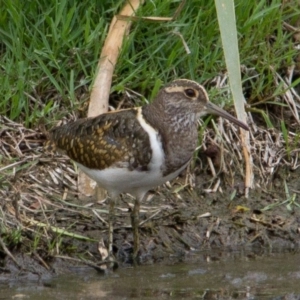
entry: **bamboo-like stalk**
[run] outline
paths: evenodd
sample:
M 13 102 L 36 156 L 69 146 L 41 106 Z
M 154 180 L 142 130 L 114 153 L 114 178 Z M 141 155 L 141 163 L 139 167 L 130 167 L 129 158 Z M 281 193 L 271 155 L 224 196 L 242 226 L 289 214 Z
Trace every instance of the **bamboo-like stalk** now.
M 112 77 L 122 45 L 125 36 L 128 34 L 131 24 L 130 18 L 123 18 L 119 19 L 118 16 L 114 16 L 111 22 L 108 34 L 101 52 L 98 67 L 98 71 L 96 76 L 94 82 L 91 94 L 88 112 L 88 117 L 92 117 L 107 112 L 108 108 L 108 103 L 110 92 Z M 78 186 L 79 194 L 82 195 L 89 196 L 94 194 L 96 185 L 92 180 L 79 170 L 78 179 Z M 139 6 L 143 4 L 145 0 L 128 0 L 120 12 L 120 15 L 129 17 L 134 15 Z M 98 200 L 105 197 L 105 191 L 98 188 L 97 191 L 97 196 Z

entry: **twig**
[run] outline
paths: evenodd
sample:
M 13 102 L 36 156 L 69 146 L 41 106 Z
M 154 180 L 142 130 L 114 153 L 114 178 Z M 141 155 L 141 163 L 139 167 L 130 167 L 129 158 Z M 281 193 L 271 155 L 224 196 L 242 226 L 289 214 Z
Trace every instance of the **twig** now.
M 18 268 L 22 270 L 23 269 L 22 267 L 15 258 L 6 246 L 1 237 L 0 238 L 0 244 L 6 254 L 7 255 L 12 259 L 17 266 Z

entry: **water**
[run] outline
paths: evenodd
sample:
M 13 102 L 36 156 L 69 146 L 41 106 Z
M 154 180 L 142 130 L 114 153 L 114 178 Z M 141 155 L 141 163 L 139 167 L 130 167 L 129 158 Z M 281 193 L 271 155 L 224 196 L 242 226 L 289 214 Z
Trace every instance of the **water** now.
M 163 265 L 157 264 L 149 266 L 141 266 L 129 268 L 121 268 L 108 275 L 101 275 L 89 268 L 74 269 L 72 275 L 59 276 L 48 282 L 17 282 L 13 281 L 8 284 L 0 285 L 0 299 L 113 299 L 117 300 L 132 299 L 235 299 L 300 299 L 300 253 L 272 253 L 261 255 L 219 252 L 213 255 L 196 253 L 189 263 L 177 263 L 173 265 Z

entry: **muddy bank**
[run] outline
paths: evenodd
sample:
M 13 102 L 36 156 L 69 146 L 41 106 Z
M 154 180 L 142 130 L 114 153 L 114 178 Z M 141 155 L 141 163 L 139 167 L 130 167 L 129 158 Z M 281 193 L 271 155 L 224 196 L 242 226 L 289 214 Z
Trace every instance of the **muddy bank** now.
M 227 185 L 221 175 L 221 192 L 208 192 L 207 188 L 211 175 L 202 173 L 195 178 L 195 188 L 182 188 L 180 192 L 175 193 L 186 178 L 186 174 L 173 183 L 172 188 L 161 187 L 142 205 L 140 217 L 141 224 L 140 229 L 141 241 L 140 264 L 150 264 L 162 262 L 171 263 L 178 261 L 187 261 L 192 258 L 193 251 L 216 249 L 226 251 L 267 249 L 284 250 L 298 250 L 300 245 L 300 214 L 296 196 L 300 189 L 300 169 L 290 172 L 283 167 L 271 183 L 263 188 L 251 190 L 248 200 L 239 194 L 239 186 L 243 184 L 237 180 L 234 186 Z M 74 192 L 68 192 L 64 199 L 56 194 L 42 196 L 38 191 L 39 200 L 27 204 L 21 190 L 18 208 L 13 199 L 2 204 L 3 211 L 10 211 L 6 218 L 7 223 L 12 222 L 17 207 L 20 228 L 14 227 L 15 240 L 11 240 L 14 233 L 2 230 L 1 238 L 9 246 L 1 252 L 1 272 L 0 281 L 17 280 L 46 280 L 57 274 L 74 272 L 74 266 L 80 267 L 95 266 L 102 260 L 99 251 L 99 241 L 103 240 L 107 245 L 107 201 L 99 203 L 90 198 L 83 206 L 75 196 Z M 127 196 L 117 204 L 114 237 L 114 253 L 121 267 L 132 263 L 131 258 L 133 239 L 130 223 L 131 198 Z M 281 182 L 285 182 L 290 194 L 289 199 Z M 24 214 L 24 207 L 28 208 Z

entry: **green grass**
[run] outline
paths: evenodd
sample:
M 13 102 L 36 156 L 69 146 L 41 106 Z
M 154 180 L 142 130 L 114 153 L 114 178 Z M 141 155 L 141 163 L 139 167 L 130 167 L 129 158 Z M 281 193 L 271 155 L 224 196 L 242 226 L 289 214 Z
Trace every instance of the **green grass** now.
M 113 5 L 104 0 L 91 3 L 72 1 L 33 1 L 29 3 L 19 0 L 5 0 L 0 18 L 0 90 L 2 97 L 0 101 L 0 113 L 25 124 L 30 127 L 34 126 L 42 119 L 49 123 L 75 110 L 88 99 L 89 91 L 96 69 L 99 56 L 112 16 L 119 11 L 123 1 L 118 1 Z M 226 69 L 223 54 L 214 4 L 213 0 L 205 1 L 195 0 L 187 2 L 178 18 L 171 22 L 150 22 L 142 19 L 134 21 L 128 38 L 122 50 L 114 75 L 112 91 L 121 92 L 128 88 L 139 91 L 147 98 L 152 98 L 161 85 L 175 78 L 184 77 L 204 82 L 213 78 Z M 292 65 L 298 53 L 293 44 L 292 34 L 284 30 L 282 22 L 288 22 L 294 26 L 300 10 L 296 5 L 282 7 L 281 1 L 260 1 L 252 2 L 238 0 L 236 4 L 236 12 L 241 64 L 256 71 L 256 76 L 245 74 L 243 79 L 248 91 L 247 99 L 251 105 L 282 91 L 275 86 L 274 79 L 270 66 L 278 72 Z M 147 1 L 138 12 L 138 16 L 172 16 L 181 1 Z M 192 54 L 186 54 L 181 38 L 173 32 L 178 32 L 182 35 Z
M 113 13 L 109 7 L 105 7 L 103 4 L 87 6 L 76 1 L 33 1 L 29 3 L 22 1 L 9 1 L 4 1 L 3 14 L 0 20 L 1 60 L 1 77 L 0 82 L 2 97 L 0 104 L 0 113 L 6 115 L 10 118 L 22 120 L 28 125 L 32 125 L 42 117 L 48 117 L 52 110 L 58 111 L 58 106 L 63 106 L 68 109 L 73 109 L 78 101 L 78 93 L 82 87 L 87 86 L 91 83 L 100 50 L 103 43 L 108 22 Z

